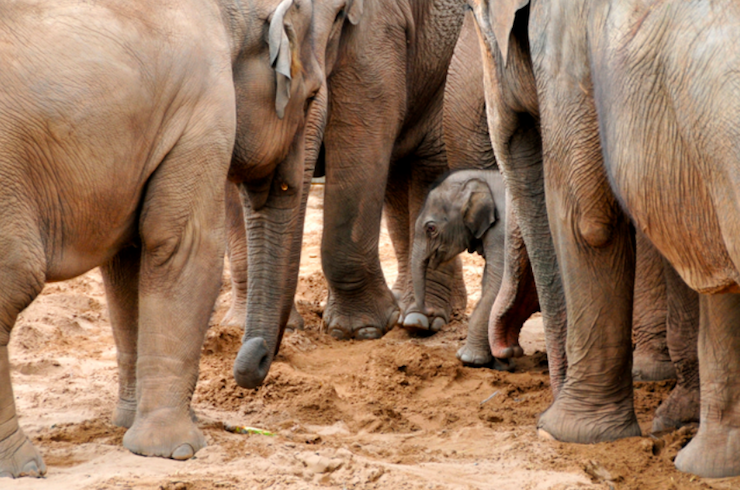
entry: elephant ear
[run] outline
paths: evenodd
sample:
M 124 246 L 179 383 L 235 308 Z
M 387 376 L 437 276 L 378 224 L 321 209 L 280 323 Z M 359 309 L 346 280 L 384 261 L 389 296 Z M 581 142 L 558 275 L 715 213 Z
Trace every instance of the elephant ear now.
M 471 179 L 465 183 L 461 191 L 461 195 L 462 205 L 461 212 L 464 224 L 477 239 L 480 239 L 486 232 L 496 221 L 496 209 L 491 191 L 488 185 L 483 181 L 479 179 Z
M 285 16 L 288 10 L 293 4 L 293 0 L 283 0 L 276 9 L 273 15 L 270 23 L 268 36 L 270 60 L 271 66 L 275 69 L 277 82 L 276 93 L 276 111 L 279 118 L 283 119 L 285 113 L 285 109 L 290 99 L 291 83 L 291 74 L 292 54 L 289 40 L 284 23 Z
M 364 0 L 349 0 L 347 7 L 347 15 L 350 22 L 354 25 L 358 24 L 363 14 L 364 8 Z

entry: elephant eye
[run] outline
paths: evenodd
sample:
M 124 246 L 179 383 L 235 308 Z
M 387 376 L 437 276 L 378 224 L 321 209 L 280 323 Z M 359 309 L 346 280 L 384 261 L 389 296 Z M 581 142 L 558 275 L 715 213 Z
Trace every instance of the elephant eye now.
M 435 235 L 437 232 L 437 226 L 433 223 L 428 223 L 425 225 L 426 231 L 426 233 L 431 236 Z

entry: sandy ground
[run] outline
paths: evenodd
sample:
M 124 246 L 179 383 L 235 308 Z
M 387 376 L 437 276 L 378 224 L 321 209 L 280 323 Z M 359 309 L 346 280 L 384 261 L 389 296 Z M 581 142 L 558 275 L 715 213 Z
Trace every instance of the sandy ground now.
M 43 454 L 49 470 L 46 479 L 0 480 L 0 489 L 132 489 L 195 490 L 256 488 L 479 489 L 740 489 L 740 478 L 708 481 L 676 472 L 671 461 L 695 431 L 691 429 L 659 437 L 643 437 L 596 445 L 570 445 L 538 439 L 534 428 L 538 415 L 551 403 L 541 320 L 534 317 L 525 326 L 522 343 L 526 354 L 513 374 L 461 367 L 454 355 L 466 336 L 467 320 L 461 315 L 436 336 L 419 337 L 397 328 L 380 341 L 338 342 L 321 332 L 321 313 L 327 290 L 320 268 L 322 186 L 314 186 L 310 200 L 297 301 L 307 324 L 306 330 L 287 335 L 264 386 L 255 391 L 237 388 L 230 372 L 240 341 L 240 330 L 218 326 L 228 307 L 230 295 L 227 274 L 203 349 L 200 378 L 193 405 L 210 445 L 187 463 L 135 456 L 122 447 L 123 430 L 109 423 L 117 393 L 115 353 L 99 271 L 94 271 L 72 281 L 48 285 L 41 296 L 21 316 L 13 332 L 11 347 L 12 375 L 21 424 Z M 654 410 L 670 391 L 671 383 L 639 383 L 636 390 L 636 410 L 644 433 L 648 432 Z M 481 258 L 464 256 L 469 314 L 480 294 Z M 389 284 L 396 278 L 395 260 L 388 236 L 384 229 L 381 246 L 383 264 Z M 277 436 L 231 434 L 223 429 L 223 423 L 255 426 L 275 432 Z

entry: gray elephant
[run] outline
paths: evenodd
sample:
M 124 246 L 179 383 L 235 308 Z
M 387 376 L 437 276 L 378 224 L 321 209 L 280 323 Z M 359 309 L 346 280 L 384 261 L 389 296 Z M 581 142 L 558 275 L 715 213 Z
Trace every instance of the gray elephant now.
M 463 362 L 478 365 L 487 364 L 493 360 L 488 345 L 488 321 L 491 309 L 500 289 L 504 265 L 505 235 L 512 230 L 506 224 L 505 201 L 505 190 L 502 176 L 498 170 L 460 170 L 453 172 L 431 190 L 416 222 L 416 229 L 412 258 L 416 304 L 411 307 L 405 319 L 405 325 L 437 331 L 440 327 L 434 324 L 441 318 L 434 311 L 426 307 L 426 278 L 428 271 L 438 269 L 442 264 L 450 262 L 465 250 L 478 253 L 486 259 L 482 280 L 482 290 L 481 297 L 469 319 L 467 346 L 469 352 L 481 351 L 484 358 L 465 359 L 465 347 L 457 354 Z M 508 370 L 512 368 L 512 364 L 495 360 L 496 369 Z M 538 307 L 536 300 L 522 317 L 527 319 Z M 430 325 L 429 318 L 435 319 Z
M 42 458 L 18 425 L 10 380 L 7 342 L 18 314 L 37 296 L 46 281 L 65 280 L 101 265 L 118 354 L 120 392 L 113 423 L 128 428 L 122 443 L 134 453 L 186 460 L 205 445 L 205 439 L 191 419 L 190 402 L 197 379 L 200 350 L 220 283 L 224 243 L 224 185 L 227 176 L 246 185 L 251 210 L 261 210 L 254 227 L 262 227 L 274 208 L 281 222 L 288 222 L 283 208 L 294 201 L 293 222 L 298 223 L 305 179 L 304 158 L 313 133 L 323 128 L 326 98 L 321 96 L 325 47 L 336 46 L 348 4 L 342 0 L 315 8 L 308 0 L 265 1 L 251 4 L 249 11 L 228 0 L 194 3 L 186 0 L 159 5 L 135 0 L 124 5 L 65 0 L 36 2 L 31 10 L 22 2 L 4 6 L 0 58 L 25 63 L 6 63 L 0 75 L 0 171 L 7 184 L 0 189 L 0 276 L 7 287 L 0 289 L 0 429 L 0 476 L 42 476 L 46 471 Z M 268 282 L 284 282 L 290 270 L 281 274 L 273 273 Z M 266 253 L 258 240 L 249 253 Z M 38 29 L 53 21 L 55 29 Z M 291 300 L 283 306 L 287 320 Z
M 403 319 L 406 308 L 414 302 L 410 263 L 410 248 L 414 233 L 413 225 L 430 186 L 448 168 L 442 133 L 442 110 L 446 75 L 464 17 L 464 0 L 421 2 L 410 0 L 382 0 L 365 4 L 363 23 L 345 31 L 337 57 L 339 61 L 328 79 L 331 107 L 324 139 L 326 174 L 322 264 L 329 287 L 329 297 L 324 315 L 326 330 L 336 338 L 378 338 Z M 454 261 L 452 273 L 429 274 L 427 289 L 432 304 L 448 319 L 454 293 L 464 291 L 460 263 Z M 380 265 L 378 246 L 381 215 L 385 211 L 398 262 L 398 278 L 391 291 L 386 284 Z
M 701 422 L 698 434 L 676 457 L 677 468 L 711 478 L 740 474 L 738 405 L 740 358 L 738 266 L 733 239 L 736 222 L 738 162 L 734 144 L 740 112 L 735 96 L 739 15 L 733 8 L 704 9 L 705 5 L 681 2 L 529 2 L 504 0 L 472 2 L 488 53 L 484 57 L 487 75 L 502 87 L 488 99 L 494 149 L 507 178 L 523 185 L 537 183 L 547 192 L 547 215 L 544 205 L 521 221 L 542 228 L 549 218 L 554 246 L 528 241 L 528 250 L 546 259 L 532 261 L 539 288 L 548 271 L 537 264 L 558 262 L 562 272 L 563 298 L 567 298 L 569 364 L 565 380 L 554 404 L 542 415 L 538 425 L 543 434 L 565 441 L 591 442 L 641 434 L 633 411 L 630 348 L 635 255 L 631 219 L 689 287 L 700 293 L 699 358 L 701 385 Z M 541 129 L 541 165 L 517 153 L 519 141 L 506 140 L 514 133 L 533 137 L 521 150 L 537 148 Z M 511 100 L 529 101 L 523 113 L 508 107 L 501 93 Z

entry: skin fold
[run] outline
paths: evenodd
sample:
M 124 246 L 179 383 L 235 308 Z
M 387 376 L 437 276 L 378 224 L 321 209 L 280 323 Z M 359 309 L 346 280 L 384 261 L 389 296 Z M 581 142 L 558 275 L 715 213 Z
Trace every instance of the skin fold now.
M 738 356 L 738 266 L 736 237 L 739 220 L 736 179 L 738 168 L 736 134 L 740 103 L 735 95 L 740 13 L 732 2 L 700 3 L 637 1 L 512 1 L 475 2 L 476 18 L 498 78 L 528 67 L 535 84 L 541 134 L 547 215 L 555 247 L 547 262 L 558 261 L 568 308 L 567 376 L 553 405 L 542 415 L 538 424 L 542 433 L 563 441 L 594 442 L 641 434 L 632 407 L 631 332 L 635 261 L 634 223 L 689 288 L 701 294 L 697 349 L 701 383 L 701 417 L 699 433 L 676 457 L 677 468 L 706 477 L 739 475 L 737 422 L 740 360 Z M 493 108 L 493 120 L 510 118 Z M 670 277 L 665 287 L 676 287 Z M 506 167 L 497 151 L 500 167 Z
M 260 214 L 249 225 L 261 231 L 274 213 L 289 226 L 300 226 L 306 176 L 312 174 L 309 134 L 322 128 L 324 49 L 317 56 L 313 46 L 336 47 L 341 25 L 351 12 L 346 1 L 322 5 L 316 12 L 309 0 L 252 2 L 246 11 L 239 2 L 182 0 L 162 6 L 148 2 L 36 2 L 31 10 L 22 1 L 1 7 L 0 58 L 25 62 L 7 65 L 0 75 L 0 174 L 5 185 L 0 190 L 0 276 L 4 285 L 0 293 L 0 476 L 43 476 L 45 469 L 42 459 L 18 426 L 9 376 L 8 340 L 17 316 L 41 290 L 45 281 L 66 280 L 101 265 L 118 354 L 120 392 L 113 423 L 129 428 L 122 443 L 134 453 L 186 460 L 206 444 L 191 418 L 190 402 L 197 378 L 200 350 L 219 286 L 224 246 L 224 185 L 227 176 L 238 184 L 249 215 Z M 282 275 L 273 270 L 269 282 L 290 289 L 288 262 Z M 287 321 L 293 294 L 270 313 Z M 259 256 L 264 244 L 250 229 L 250 255 Z M 261 274 L 250 274 L 257 285 L 266 280 Z M 291 219 L 286 219 L 287 203 L 293 203 Z M 54 23 L 55 29 L 38 29 L 46 23 Z M 283 249 L 299 250 L 293 242 Z

